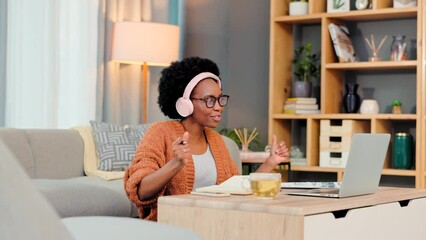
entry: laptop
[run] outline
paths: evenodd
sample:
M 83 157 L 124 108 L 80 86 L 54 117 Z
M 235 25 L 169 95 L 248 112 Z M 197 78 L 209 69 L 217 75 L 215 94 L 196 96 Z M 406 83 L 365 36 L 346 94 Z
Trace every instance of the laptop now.
M 370 194 L 375 193 L 378 187 L 380 179 L 384 161 L 387 151 L 390 139 L 390 134 L 354 134 L 352 140 L 347 162 L 340 188 L 332 188 L 296 190 L 296 191 L 287 193 L 290 195 L 315 196 L 319 197 L 340 198 Z

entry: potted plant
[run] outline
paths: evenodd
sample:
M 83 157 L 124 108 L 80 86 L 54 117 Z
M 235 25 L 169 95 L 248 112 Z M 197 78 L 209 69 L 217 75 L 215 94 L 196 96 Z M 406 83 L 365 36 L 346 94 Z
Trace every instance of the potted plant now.
M 320 71 L 319 56 L 311 53 L 312 45 L 313 44 L 309 43 L 301 46 L 294 51 L 294 57 L 293 61 L 294 67 L 294 74 L 297 78 L 297 80 L 293 81 L 293 85 L 292 89 L 293 97 L 311 97 L 312 82 L 312 78 L 318 78 L 320 75 Z
M 308 14 L 308 0 L 291 0 L 290 4 L 289 5 L 289 15 L 304 15 Z
M 402 112 L 401 106 L 402 106 L 401 102 L 398 100 L 394 100 L 392 103 L 392 113 L 397 114 L 401 114 Z

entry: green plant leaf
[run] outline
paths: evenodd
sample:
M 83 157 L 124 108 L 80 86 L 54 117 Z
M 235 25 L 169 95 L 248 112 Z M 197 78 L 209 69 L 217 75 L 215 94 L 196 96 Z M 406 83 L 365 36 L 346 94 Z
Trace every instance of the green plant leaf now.
M 320 75 L 320 69 L 319 56 L 311 53 L 312 47 L 312 43 L 307 44 L 299 47 L 295 49 L 293 62 L 294 66 L 294 73 L 300 81 L 310 81 L 314 78 L 318 78 Z
M 344 0 L 333 0 L 333 8 L 336 9 L 340 9 L 343 5 L 344 7 Z
M 402 105 L 400 101 L 399 100 L 395 100 L 392 102 L 392 106 L 401 106 Z
M 241 142 L 237 136 L 234 131 L 234 129 L 227 128 L 224 128 L 217 130 L 217 132 L 222 135 L 226 136 L 233 140 L 233 141 L 237 143 L 238 146 L 241 150 Z M 258 134 L 250 143 L 248 149 L 254 151 L 264 151 L 266 145 L 262 144 L 260 141 L 260 137 Z M 252 132 L 252 130 L 248 130 L 248 134 L 249 136 Z M 243 127 L 239 128 L 240 129 Z

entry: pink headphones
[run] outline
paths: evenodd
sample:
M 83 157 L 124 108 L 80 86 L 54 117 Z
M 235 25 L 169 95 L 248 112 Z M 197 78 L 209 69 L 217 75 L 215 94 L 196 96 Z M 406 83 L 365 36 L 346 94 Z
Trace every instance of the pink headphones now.
M 211 78 L 217 81 L 217 82 L 220 88 L 221 86 L 221 82 L 219 77 L 212 73 L 208 72 L 202 72 L 197 75 L 191 79 L 191 80 L 187 85 L 184 91 L 184 92 L 183 96 L 179 98 L 176 102 L 176 108 L 177 112 L 183 117 L 186 117 L 192 114 L 194 109 L 192 102 L 190 99 L 190 95 L 195 86 L 202 80 L 209 78 Z

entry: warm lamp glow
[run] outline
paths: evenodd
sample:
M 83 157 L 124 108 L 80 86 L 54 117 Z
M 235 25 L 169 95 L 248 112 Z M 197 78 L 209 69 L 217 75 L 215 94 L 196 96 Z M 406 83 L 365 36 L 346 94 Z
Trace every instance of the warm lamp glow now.
M 114 24 L 112 44 L 112 54 L 111 59 L 122 63 L 137 64 L 141 64 L 146 63 L 151 66 L 168 66 L 172 61 L 176 61 L 178 59 L 179 49 L 179 27 L 175 25 L 147 22 L 118 22 Z
M 146 124 L 147 120 L 148 84 L 148 65 L 153 66 L 169 66 L 174 61 L 178 60 L 179 50 L 179 26 L 148 22 L 118 22 L 114 24 L 112 42 L 112 46 L 111 60 L 122 63 L 133 64 L 138 64 L 142 65 L 141 72 L 141 90 L 143 93 L 142 104 L 143 108 L 141 114 L 141 121 Z

